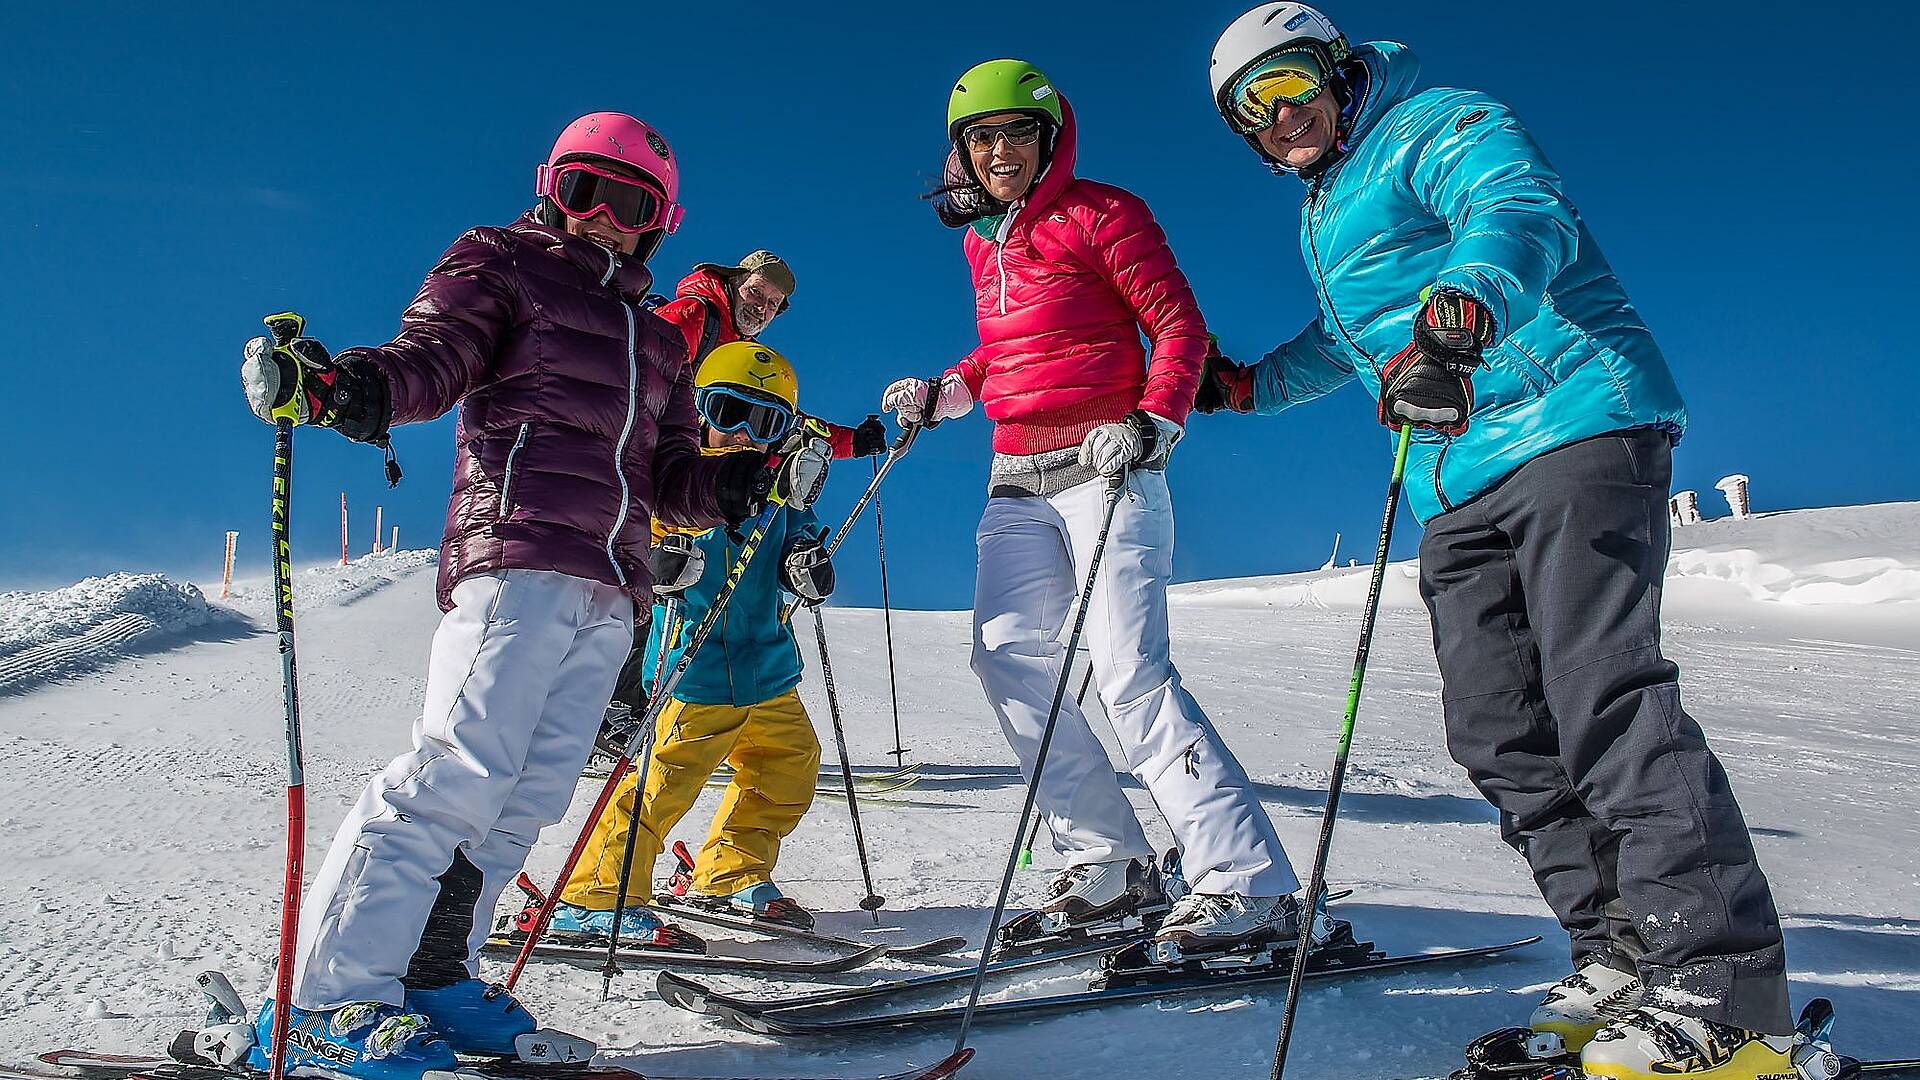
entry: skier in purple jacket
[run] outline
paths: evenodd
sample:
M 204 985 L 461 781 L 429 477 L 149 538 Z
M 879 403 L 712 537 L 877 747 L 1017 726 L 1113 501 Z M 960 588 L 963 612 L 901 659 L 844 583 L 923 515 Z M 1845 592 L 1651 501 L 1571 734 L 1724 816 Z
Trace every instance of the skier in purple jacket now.
M 772 489 L 803 509 L 825 478 L 827 444 L 794 445 L 778 460 L 756 451 L 702 457 L 685 338 L 640 304 L 653 282 L 645 261 L 680 221 L 678 161 L 658 131 L 631 116 L 598 112 L 569 124 L 536 174 L 537 205 L 508 226 L 471 229 L 439 259 L 389 344 L 329 354 L 309 338 L 293 343 L 300 370 L 249 363 L 248 395 L 265 420 L 276 396 L 298 395 L 304 420 L 383 446 L 389 425 L 431 420 L 458 406 L 455 471 L 439 565 L 438 599 L 445 614 L 433 640 L 423 708 L 410 749 L 373 778 L 342 824 L 305 901 L 299 933 L 287 1064 L 377 1080 L 418 1080 L 428 1070 L 456 1068 L 455 1054 L 510 1054 L 536 1023 L 512 996 L 479 980 L 476 955 L 500 892 L 515 878 L 541 828 L 563 817 L 634 635 L 636 615 L 653 602 L 647 562 L 653 517 L 682 528 L 739 522 L 758 513 Z M 274 1009 L 269 1001 L 259 1015 L 251 1064 L 265 1069 Z

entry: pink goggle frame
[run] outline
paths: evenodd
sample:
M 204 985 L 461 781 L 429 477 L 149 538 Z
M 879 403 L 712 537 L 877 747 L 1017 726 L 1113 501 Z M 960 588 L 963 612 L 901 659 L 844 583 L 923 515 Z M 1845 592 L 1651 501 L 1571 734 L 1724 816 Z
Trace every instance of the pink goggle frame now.
M 608 222 L 619 232 L 636 234 L 658 229 L 670 234 L 676 231 L 684 219 L 685 209 L 682 204 L 666 199 L 652 186 L 629 177 L 598 168 L 586 162 L 574 161 L 555 166 L 543 164 L 537 167 L 536 195 L 553 199 L 569 216 L 581 219 L 590 218 L 604 211 Z M 591 207 L 579 210 L 569 207 L 559 198 L 558 192 L 563 176 L 578 171 L 608 182 L 641 189 L 650 196 L 655 208 L 651 219 L 634 226 L 627 225 L 615 208 L 604 201 L 598 201 Z

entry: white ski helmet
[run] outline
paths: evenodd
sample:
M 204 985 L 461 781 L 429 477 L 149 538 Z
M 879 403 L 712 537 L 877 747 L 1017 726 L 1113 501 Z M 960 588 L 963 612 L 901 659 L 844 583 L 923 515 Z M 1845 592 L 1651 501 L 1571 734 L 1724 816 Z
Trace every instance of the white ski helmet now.
M 1270 2 L 1259 5 L 1233 21 L 1216 42 L 1212 54 L 1209 72 L 1214 102 L 1221 117 L 1233 127 L 1230 108 L 1224 96 L 1242 75 L 1272 55 L 1287 49 L 1306 49 L 1311 51 L 1329 74 L 1336 71 L 1352 52 L 1349 41 L 1325 15 L 1309 5 L 1293 2 Z

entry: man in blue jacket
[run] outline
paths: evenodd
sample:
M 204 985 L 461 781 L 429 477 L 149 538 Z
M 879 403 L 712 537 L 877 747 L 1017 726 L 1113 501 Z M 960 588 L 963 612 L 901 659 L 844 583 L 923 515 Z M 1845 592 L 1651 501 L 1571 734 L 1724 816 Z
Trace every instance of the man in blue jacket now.
M 1322 13 L 1298 3 L 1266 3 L 1233 22 L 1215 47 L 1211 75 L 1218 111 L 1275 172 L 1297 174 L 1308 186 L 1301 241 L 1321 310 L 1313 324 L 1248 368 L 1213 357 L 1199 393 L 1199 410 L 1276 413 L 1357 379 L 1378 397 L 1381 423 L 1416 427 L 1406 477 L 1413 512 L 1428 526 L 1420 551 L 1422 593 L 1432 617 L 1449 749 L 1500 813 L 1504 837 L 1528 860 L 1543 895 L 1571 937 L 1575 972 L 1546 995 L 1532 1026 L 1559 1035 L 1590 1076 L 1752 1078 L 1792 1072 L 1784 952 L 1775 907 L 1723 768 L 1680 703 L 1677 667 L 1660 654 L 1659 597 L 1669 543 L 1667 505 L 1672 449 L 1687 416 L 1665 359 L 1537 146 L 1508 107 L 1481 92 L 1439 88 L 1415 91 L 1419 65 L 1405 45 L 1381 41 L 1353 48 Z

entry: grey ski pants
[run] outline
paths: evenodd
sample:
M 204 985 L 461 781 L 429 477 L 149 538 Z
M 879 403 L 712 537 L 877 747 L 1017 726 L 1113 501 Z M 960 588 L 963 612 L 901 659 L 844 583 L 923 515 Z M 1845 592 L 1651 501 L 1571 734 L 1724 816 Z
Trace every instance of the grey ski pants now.
M 1525 857 L 1546 901 L 1571 936 L 1576 963 L 1595 957 L 1641 975 L 1651 1002 L 1677 1012 L 1776 1035 L 1792 1032 L 1779 918 L 1727 776 L 1697 723 L 1681 707 L 1677 667 L 1660 653 L 1660 597 L 1669 544 L 1670 439 L 1660 430 L 1636 429 L 1564 446 L 1529 462 L 1489 492 L 1430 521 L 1420 547 L 1421 589 L 1432 619 L 1449 751 L 1499 813 L 1503 838 Z

